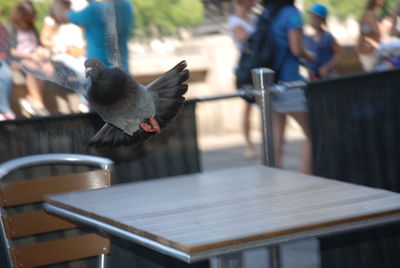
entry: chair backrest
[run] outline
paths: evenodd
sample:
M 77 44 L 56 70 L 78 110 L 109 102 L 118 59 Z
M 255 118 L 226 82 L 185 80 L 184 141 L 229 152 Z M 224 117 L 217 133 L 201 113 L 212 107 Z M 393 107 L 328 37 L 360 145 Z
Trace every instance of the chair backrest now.
M 108 238 L 96 233 L 87 233 L 63 238 L 49 239 L 52 235 L 47 235 L 45 241 L 24 243 L 16 243 L 19 239 L 39 235 L 43 238 L 43 234 L 77 228 L 75 223 L 47 213 L 41 207 L 36 205 L 43 201 L 46 195 L 72 191 L 108 187 L 111 183 L 111 171 L 114 163 L 106 158 L 87 155 L 71 154 L 43 154 L 23 157 L 11 160 L 0 164 L 0 196 L 1 234 L 10 267 L 34 267 L 75 260 L 109 253 L 110 242 Z M 10 173 L 25 168 L 43 165 L 57 165 L 55 164 L 81 165 L 99 168 L 91 171 L 18 181 L 6 182 L 1 180 Z

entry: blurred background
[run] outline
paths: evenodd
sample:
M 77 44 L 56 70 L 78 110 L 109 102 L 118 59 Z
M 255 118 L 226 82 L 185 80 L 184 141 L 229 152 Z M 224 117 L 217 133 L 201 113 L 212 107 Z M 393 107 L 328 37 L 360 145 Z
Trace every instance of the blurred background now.
M 192 79 L 187 96 L 191 98 L 208 96 L 236 91 L 235 85 L 234 68 L 238 58 L 238 52 L 227 32 L 227 19 L 234 11 L 234 1 L 230 0 L 129 0 L 134 4 L 135 14 L 135 24 L 133 36 L 129 43 L 130 56 L 129 61 L 130 72 L 140 81 L 146 82 L 167 70 L 181 60 L 185 58 L 192 73 Z M 241 153 L 244 142 L 241 133 L 241 119 L 245 103 L 240 99 L 231 99 L 215 102 L 198 103 L 196 110 L 197 126 L 200 148 L 204 150 L 229 147 L 237 149 L 238 160 L 243 158 Z M 307 9 L 316 2 L 323 4 L 329 9 L 327 28 L 336 38 L 339 44 L 342 45 L 345 56 L 337 68 L 341 74 L 348 74 L 362 71 L 354 48 L 359 32 L 359 21 L 368 0 L 356 0 L 352 1 L 342 0 L 298 0 L 295 5 L 302 11 L 306 26 L 305 31 L 309 31 Z M 51 98 L 45 93 L 47 105 L 52 114 L 65 114 L 79 112 L 77 108 L 80 99 L 73 95 Z M 379 15 L 380 25 L 384 40 L 390 38 L 388 33 L 392 23 L 388 18 L 396 4 L 396 0 L 387 0 Z M 13 109 L 18 116 L 24 116 L 17 100 L 25 95 L 24 78 L 15 73 L 12 100 Z M 35 23 L 36 29 L 40 32 L 52 4 L 52 0 L 32 0 L 37 12 Z M 303 139 L 302 134 L 295 122 L 289 119 L 286 134 L 287 142 L 294 146 Z M 0 22 L 6 23 L 11 11 L 17 1 L 11 0 L 1 0 Z M 260 141 L 259 113 L 252 113 L 252 133 L 255 141 Z M 88 4 L 85 0 L 71 0 L 73 10 L 80 10 Z M 261 13 L 261 8 L 259 4 L 253 8 L 254 13 Z M 296 164 L 289 161 L 286 165 L 291 169 L 296 169 Z M 64 91 L 57 94 L 64 95 Z

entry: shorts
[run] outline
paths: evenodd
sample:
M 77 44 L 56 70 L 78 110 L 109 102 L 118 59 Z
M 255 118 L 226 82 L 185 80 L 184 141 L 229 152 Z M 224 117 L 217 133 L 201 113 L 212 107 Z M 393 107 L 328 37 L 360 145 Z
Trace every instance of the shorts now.
M 272 97 L 272 107 L 276 112 L 281 113 L 287 113 L 306 112 L 308 111 L 307 106 L 307 100 L 305 96 L 304 91 L 303 89 L 298 88 L 296 89 L 292 89 L 285 91 L 281 93 L 274 93 Z

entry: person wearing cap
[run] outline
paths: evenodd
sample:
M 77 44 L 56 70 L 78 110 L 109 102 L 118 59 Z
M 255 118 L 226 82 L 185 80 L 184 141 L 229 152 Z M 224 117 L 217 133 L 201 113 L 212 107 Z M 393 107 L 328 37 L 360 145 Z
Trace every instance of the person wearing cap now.
M 315 60 L 307 62 L 308 67 L 311 79 L 316 79 L 331 78 L 337 76 L 337 74 L 334 69 L 341 60 L 341 48 L 332 34 L 325 30 L 325 27 L 328 14 L 328 9 L 324 5 L 318 4 L 313 4 L 309 10 L 310 16 L 310 24 L 314 31 L 313 35 L 305 35 L 304 42 L 305 47 L 316 55 Z

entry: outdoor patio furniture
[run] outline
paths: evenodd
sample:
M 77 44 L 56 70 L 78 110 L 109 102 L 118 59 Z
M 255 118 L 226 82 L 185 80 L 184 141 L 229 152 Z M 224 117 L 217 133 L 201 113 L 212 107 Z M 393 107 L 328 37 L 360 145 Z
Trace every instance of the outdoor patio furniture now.
M 110 186 L 113 162 L 107 158 L 76 154 L 43 154 L 17 158 L 0 164 L 0 210 L 1 220 L 0 224 L 2 245 L 9 267 L 35 267 L 76 260 L 100 255 L 99 263 L 104 264 L 104 254 L 109 254 L 110 242 L 106 235 L 92 232 L 77 234 L 75 230 L 64 237 L 53 233 L 61 231 L 65 233 L 69 230 L 78 227 L 76 223 L 47 213 L 39 205 L 43 200 L 44 196 L 50 194 L 89 189 L 102 188 Z M 57 176 L 34 178 L 19 178 L 13 181 L 5 181 L 4 178 L 10 173 L 16 173 L 20 170 L 44 165 L 81 165 L 95 167 L 95 170 L 77 173 L 73 173 Z M 71 235 L 74 231 L 76 235 Z
M 156 180 L 115 185 L 109 188 L 90 191 L 51 195 L 46 197 L 45 209 L 50 212 L 94 227 L 150 249 L 189 263 L 257 247 L 269 246 L 308 237 L 317 237 L 374 226 L 400 220 L 400 194 L 382 190 L 261 166 L 236 168 Z

